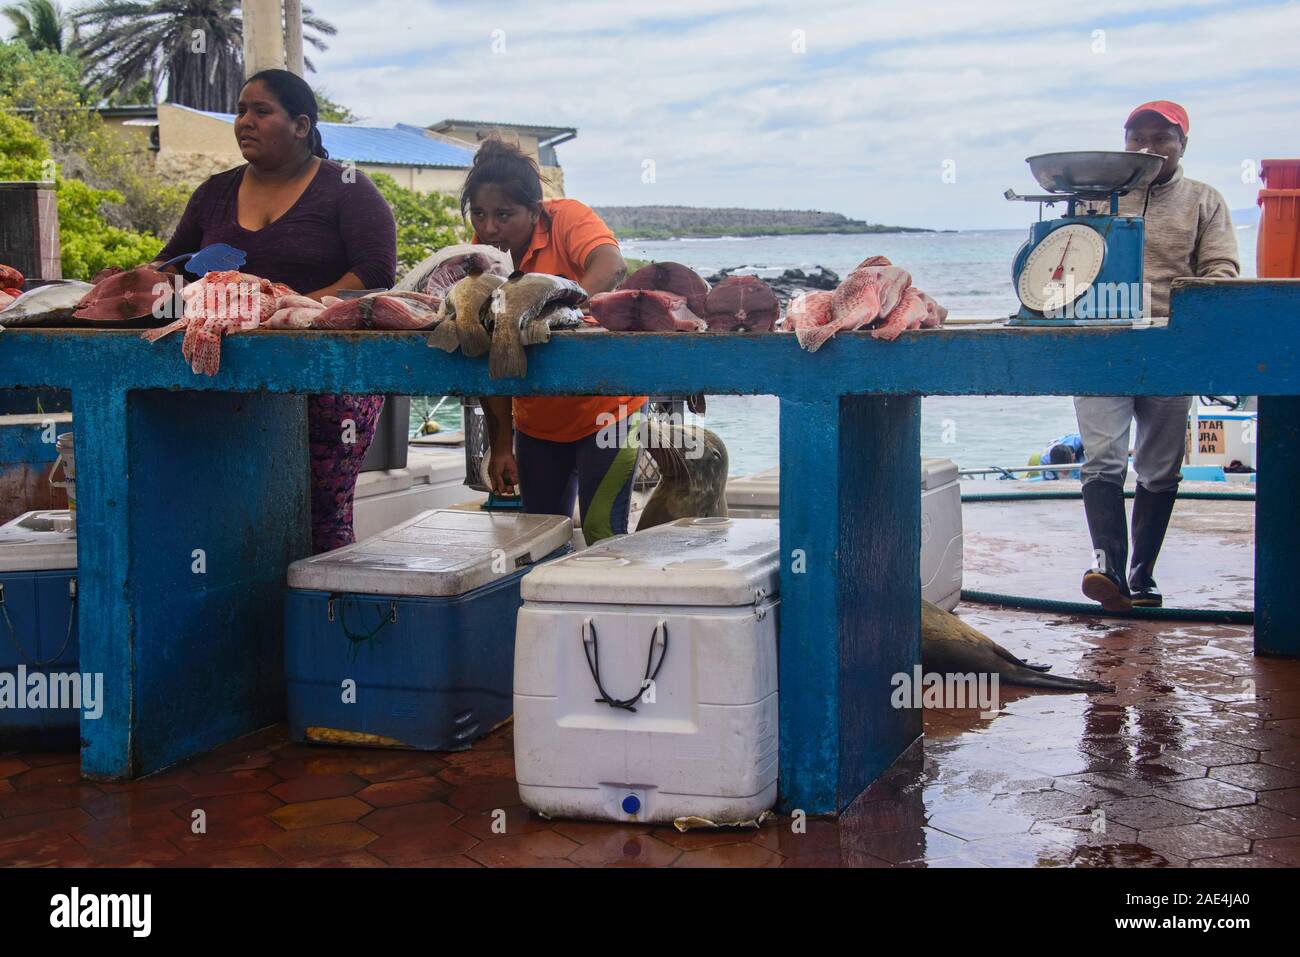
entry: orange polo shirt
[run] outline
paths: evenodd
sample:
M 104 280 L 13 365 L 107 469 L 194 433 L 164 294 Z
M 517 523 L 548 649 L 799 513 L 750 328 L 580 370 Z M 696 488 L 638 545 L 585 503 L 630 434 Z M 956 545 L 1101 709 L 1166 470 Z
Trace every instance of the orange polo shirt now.
M 530 244 L 517 268 L 526 273 L 548 273 L 581 282 L 587 257 L 602 245 L 618 245 L 614 234 L 591 208 L 574 199 L 563 198 L 543 201 L 543 205 L 551 220 L 549 229 L 539 216 Z M 647 402 L 647 396 L 534 396 L 513 398 L 513 413 L 516 428 L 530 437 L 557 442 L 576 441 L 598 432 L 606 423 L 598 418 L 608 412 L 618 421 Z

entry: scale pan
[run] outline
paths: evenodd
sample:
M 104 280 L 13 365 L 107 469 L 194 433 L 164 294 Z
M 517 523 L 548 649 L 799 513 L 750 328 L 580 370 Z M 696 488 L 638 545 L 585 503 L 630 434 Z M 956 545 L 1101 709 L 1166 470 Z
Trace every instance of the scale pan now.
M 1042 154 L 1026 158 L 1032 173 L 1042 188 L 1054 193 L 1108 194 L 1114 192 L 1124 193 L 1149 185 L 1158 174 L 1165 159 L 1155 154 L 1125 151 L 1071 151 Z

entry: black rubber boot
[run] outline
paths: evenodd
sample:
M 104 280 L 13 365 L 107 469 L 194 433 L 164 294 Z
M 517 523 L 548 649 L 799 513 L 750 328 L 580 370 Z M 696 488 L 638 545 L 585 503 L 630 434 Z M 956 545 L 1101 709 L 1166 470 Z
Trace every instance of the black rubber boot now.
M 1139 483 L 1135 495 L 1132 516 L 1132 563 L 1128 578 L 1133 605 L 1143 607 L 1162 607 L 1162 597 L 1156 586 L 1153 574 L 1155 563 L 1161 549 L 1177 494 L 1177 488 L 1162 493 L 1152 493 Z
M 1082 589 L 1085 596 L 1100 603 L 1106 611 L 1126 611 L 1132 608 L 1128 584 L 1123 574 L 1127 565 L 1128 531 L 1122 487 L 1102 480 L 1094 480 L 1083 484 L 1082 492 L 1090 534 L 1096 558 L 1094 567 L 1084 574 Z

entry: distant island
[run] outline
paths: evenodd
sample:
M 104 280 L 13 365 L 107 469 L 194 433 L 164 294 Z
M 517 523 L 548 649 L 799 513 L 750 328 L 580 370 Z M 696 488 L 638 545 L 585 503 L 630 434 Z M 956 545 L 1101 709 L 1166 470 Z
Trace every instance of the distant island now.
M 919 228 L 876 224 L 851 219 L 840 214 L 813 210 L 784 210 L 671 206 L 599 206 L 594 209 L 618 236 L 625 239 L 707 238 L 712 237 L 836 233 L 856 234 L 877 233 L 920 233 L 933 231 Z

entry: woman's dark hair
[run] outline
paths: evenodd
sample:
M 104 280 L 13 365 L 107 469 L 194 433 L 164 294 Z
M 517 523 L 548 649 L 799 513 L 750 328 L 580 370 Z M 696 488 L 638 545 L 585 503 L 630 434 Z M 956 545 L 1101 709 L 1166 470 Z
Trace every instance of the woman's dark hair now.
M 461 212 L 463 216 L 470 206 L 474 195 L 480 187 L 490 184 L 498 185 L 512 201 L 537 213 L 544 224 L 549 225 L 549 217 L 542 204 L 543 196 L 542 175 L 536 161 L 514 144 L 505 141 L 494 133 L 484 139 L 475 155 L 472 168 L 463 185 L 460 197 Z
M 310 122 L 308 141 L 309 149 L 313 155 L 327 159 L 329 155 L 323 144 L 319 129 L 318 108 L 316 97 L 310 85 L 300 77 L 290 71 L 279 69 L 267 69 L 254 74 L 245 81 L 245 86 L 259 81 L 270 90 L 280 104 L 293 119 L 303 115 L 307 116 Z

